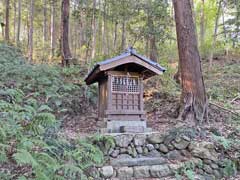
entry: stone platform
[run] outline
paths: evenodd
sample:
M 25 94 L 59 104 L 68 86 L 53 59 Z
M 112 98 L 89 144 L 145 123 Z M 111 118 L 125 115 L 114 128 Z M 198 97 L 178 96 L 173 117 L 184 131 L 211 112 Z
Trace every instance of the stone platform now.
M 114 140 L 114 146 L 104 151 L 106 163 L 97 169 L 100 174 L 101 179 L 112 179 L 127 180 L 149 178 L 153 178 L 164 179 L 169 178 L 175 179 L 175 174 L 183 168 L 190 162 L 194 164 L 194 172 L 196 172 L 196 179 L 204 180 L 206 179 L 211 180 L 223 177 L 224 166 L 219 153 L 214 149 L 214 145 L 209 142 L 195 142 L 191 136 L 184 134 L 172 134 L 164 135 L 154 132 L 149 132 L 145 133 L 121 133 L 105 134 L 105 136 L 111 136 Z
M 125 121 L 120 120 L 108 121 L 106 120 L 105 124 L 106 128 L 101 129 L 101 132 L 104 133 L 142 133 L 151 132 L 152 130 L 152 129 L 147 127 L 146 122 L 145 120 L 138 121 L 134 120 L 123 120 Z

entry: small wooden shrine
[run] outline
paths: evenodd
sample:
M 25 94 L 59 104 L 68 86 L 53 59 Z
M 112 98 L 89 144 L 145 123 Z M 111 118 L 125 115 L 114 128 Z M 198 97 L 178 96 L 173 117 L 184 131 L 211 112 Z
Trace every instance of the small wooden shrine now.
M 92 70 L 85 79 L 86 84 L 89 85 L 98 82 L 99 88 L 99 93 L 98 116 L 100 121 L 106 122 L 106 128 L 107 132 L 142 132 L 147 131 L 146 122 L 146 118 L 144 110 L 143 91 L 144 93 L 143 84 L 143 80 L 152 77 L 152 76 L 162 74 L 166 69 L 162 67 L 159 64 L 136 53 L 136 51 L 132 48 L 128 48 L 124 53 L 120 55 L 104 61 L 97 63 Z

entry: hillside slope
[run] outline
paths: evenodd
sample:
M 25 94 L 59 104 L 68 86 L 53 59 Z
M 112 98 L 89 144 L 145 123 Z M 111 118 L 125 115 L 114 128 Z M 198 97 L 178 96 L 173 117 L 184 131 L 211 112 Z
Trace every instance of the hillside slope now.
M 84 112 L 88 108 L 88 104 L 93 104 L 94 98 L 90 98 L 95 91 L 94 89 L 88 89 L 88 93 L 84 95 L 85 87 L 82 82 L 82 73 L 79 67 L 64 69 L 56 66 L 40 65 L 32 65 L 27 63 L 19 50 L 0 43 L 0 140 L 0 179 L 27 179 L 31 178 L 42 179 L 87 179 L 87 175 L 85 174 L 85 170 L 95 164 L 102 162 L 102 152 L 95 146 L 78 138 L 69 142 L 65 137 L 65 131 L 62 127 L 67 116 Z

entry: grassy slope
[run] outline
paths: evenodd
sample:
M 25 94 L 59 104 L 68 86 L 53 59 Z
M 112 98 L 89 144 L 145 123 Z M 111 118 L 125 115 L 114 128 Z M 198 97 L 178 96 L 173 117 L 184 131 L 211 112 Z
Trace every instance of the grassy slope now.
M 231 56 L 227 57 L 223 56 L 216 57 L 214 60 L 214 64 L 213 68 L 209 72 L 208 67 L 209 63 L 204 63 L 203 70 L 204 68 L 204 74 L 207 90 L 210 100 L 210 101 L 217 102 L 221 105 L 227 108 L 240 112 L 240 104 L 237 103 L 232 101 L 233 100 L 237 97 L 239 97 L 240 99 L 240 56 Z
M 91 165 L 102 162 L 102 155 L 98 148 L 77 138 L 75 141 L 68 141 L 60 134 L 62 123 L 67 114 L 78 114 L 84 112 L 88 108 L 87 103 L 95 100 L 93 95 L 96 91 L 93 89 L 88 89 L 88 93 L 84 93 L 85 89 L 82 78 L 82 73 L 80 67 L 65 69 L 57 66 L 39 65 L 31 65 L 26 63 L 20 51 L 6 45 L 0 43 L 0 139 L 0 179 L 34 178 L 41 179 L 64 179 L 68 178 L 73 179 L 86 177 L 82 171 Z

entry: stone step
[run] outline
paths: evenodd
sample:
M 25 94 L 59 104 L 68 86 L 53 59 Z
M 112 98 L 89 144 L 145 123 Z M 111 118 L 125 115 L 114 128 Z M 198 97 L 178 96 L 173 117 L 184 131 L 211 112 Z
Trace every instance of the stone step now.
M 167 163 L 166 159 L 161 157 L 142 157 L 140 158 L 123 158 L 111 159 L 110 161 L 110 165 L 119 167 L 124 166 L 132 167 L 133 166 L 146 166 L 155 165 L 159 165 Z
M 164 165 L 160 165 L 142 166 L 137 166 L 131 167 L 127 166 L 119 167 L 106 166 L 101 169 L 100 172 L 103 178 L 106 179 L 110 178 L 113 180 L 129 180 L 138 179 L 157 178 L 163 180 L 169 179 L 174 176 L 174 172 L 171 170 L 167 164 L 162 164 Z

